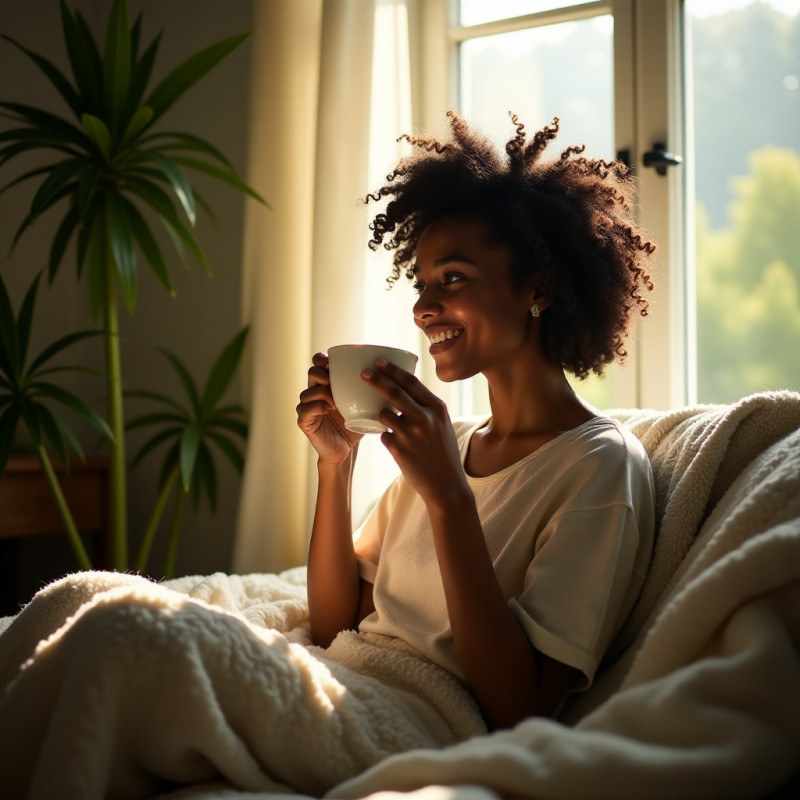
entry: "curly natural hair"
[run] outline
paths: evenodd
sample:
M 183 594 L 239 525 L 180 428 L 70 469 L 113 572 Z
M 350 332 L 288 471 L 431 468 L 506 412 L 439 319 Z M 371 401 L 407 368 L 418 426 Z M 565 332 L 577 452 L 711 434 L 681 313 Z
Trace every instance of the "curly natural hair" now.
M 476 216 L 485 222 L 492 238 L 513 250 L 512 277 L 519 287 L 526 276 L 536 274 L 539 288 L 551 302 L 542 316 L 542 339 L 545 355 L 582 380 L 592 372 L 601 375 L 606 365 L 627 355 L 624 344 L 633 323 L 634 310 L 646 316 L 648 305 L 641 292 L 654 288 L 644 265 L 655 249 L 633 222 L 635 188 L 632 173 L 623 163 L 583 157 L 585 145 L 568 147 L 556 161 L 542 162 L 541 155 L 560 130 L 558 117 L 528 140 L 524 125 L 511 113 L 516 133 L 505 145 L 505 159 L 489 141 L 450 111 L 451 141 L 419 136 L 402 136 L 419 150 L 400 161 L 381 188 L 367 196 L 366 202 L 389 199 L 384 212 L 377 214 L 370 225 L 373 234 L 368 246 L 374 250 L 381 246 L 394 252 L 391 285 L 403 274 L 412 279 L 416 245 L 422 233 L 434 220 L 449 214 Z

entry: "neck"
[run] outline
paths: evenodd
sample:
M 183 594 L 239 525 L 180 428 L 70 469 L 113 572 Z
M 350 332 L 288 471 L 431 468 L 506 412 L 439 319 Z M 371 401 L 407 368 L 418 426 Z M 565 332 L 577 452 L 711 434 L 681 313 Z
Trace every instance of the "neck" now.
M 543 360 L 537 361 L 521 375 L 485 374 L 489 385 L 489 395 L 492 417 L 489 427 L 495 436 L 527 436 L 544 434 L 571 429 L 595 416 L 595 412 L 575 394 L 560 366 Z

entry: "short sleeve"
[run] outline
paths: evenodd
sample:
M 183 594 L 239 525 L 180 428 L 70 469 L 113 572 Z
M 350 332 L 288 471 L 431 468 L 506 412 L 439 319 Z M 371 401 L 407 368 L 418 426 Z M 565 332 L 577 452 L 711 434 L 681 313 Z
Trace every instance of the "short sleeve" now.
M 539 539 L 536 553 L 526 573 L 523 591 L 510 605 L 534 646 L 543 653 L 580 670 L 586 678 L 585 688 L 591 684 L 597 667 L 623 616 L 627 614 L 639 588 L 635 568 L 640 542 L 639 528 L 632 509 L 626 504 L 616 503 L 607 506 L 569 511 L 550 520 Z
M 385 533 L 396 502 L 402 476 L 398 476 L 386 490 L 354 534 L 354 547 L 359 566 L 359 572 L 361 577 L 368 582 L 374 584 Z

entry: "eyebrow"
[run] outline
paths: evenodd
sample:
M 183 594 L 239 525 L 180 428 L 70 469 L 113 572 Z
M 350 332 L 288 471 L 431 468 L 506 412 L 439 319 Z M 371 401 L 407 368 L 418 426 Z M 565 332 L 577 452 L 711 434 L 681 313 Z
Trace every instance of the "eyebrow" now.
M 435 260 L 433 264 L 434 268 L 439 268 L 455 262 L 459 262 L 474 265 L 474 261 L 471 259 L 457 252 L 455 252 Z M 412 271 L 413 274 L 416 274 L 421 270 L 415 261 Z

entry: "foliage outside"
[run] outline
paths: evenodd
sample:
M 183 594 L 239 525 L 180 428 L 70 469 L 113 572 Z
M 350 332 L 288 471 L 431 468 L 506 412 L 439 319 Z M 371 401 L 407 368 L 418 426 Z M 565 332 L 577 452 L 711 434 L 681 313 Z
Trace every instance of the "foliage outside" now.
M 698 271 L 697 278 L 698 340 L 703 344 L 698 353 L 698 395 L 708 402 L 732 402 L 745 394 L 761 390 L 766 386 L 800 390 L 800 225 L 800 156 L 789 149 L 766 147 L 753 153 L 750 158 L 750 173 L 733 181 L 735 199 L 730 208 L 732 225 L 711 231 L 706 213 L 700 207 L 696 226 Z
M 697 376 L 698 398 L 703 402 L 733 402 L 748 393 L 768 389 L 800 389 L 800 181 L 800 15 L 755 2 L 741 9 L 692 19 L 692 59 L 694 67 L 694 122 L 697 208 L 696 215 Z M 702 12 L 702 1 L 691 4 Z
M 23 103 L 0 102 L 3 115 L 13 121 L 13 127 L 0 132 L 0 169 L 19 156 L 44 150 L 54 156 L 53 162 L 23 172 L 1 188 L 2 192 L 28 180 L 40 181 L 29 210 L 18 229 L 13 244 L 46 211 L 58 205 L 64 212 L 51 245 L 47 270 L 50 282 L 57 274 L 71 240 L 75 242 L 78 279 L 85 275 L 92 311 L 101 320 L 106 353 L 106 378 L 108 406 L 108 435 L 111 442 L 111 495 L 113 566 L 121 571 L 128 567 L 125 431 L 118 317 L 120 302 L 132 313 L 136 307 L 139 258 L 150 267 L 167 292 L 174 293 L 167 264 L 152 228 L 152 220 L 162 225 L 182 259 L 186 250 L 209 272 L 209 266 L 194 233 L 198 207 L 211 210 L 189 183 L 184 168 L 204 173 L 264 202 L 237 174 L 220 150 L 192 133 L 153 130 L 153 126 L 193 86 L 242 43 L 249 34 L 239 34 L 209 46 L 176 67 L 152 89 L 147 90 L 162 34 L 145 46 L 141 43 L 142 13 L 129 28 L 126 0 L 113 0 L 102 49 L 94 39 L 83 16 L 60 0 L 62 29 L 72 78 L 59 71 L 52 62 L 5 35 L 1 37 L 27 55 L 53 85 L 71 113 L 67 118 Z M 193 487 L 193 476 L 202 476 L 204 491 L 209 491 L 208 466 L 186 471 L 181 486 L 184 493 Z M 33 299 L 26 299 L 18 323 L 28 328 Z M 242 348 L 234 354 L 227 350 L 226 372 L 236 368 Z M 1 440 L 6 441 L 15 414 L 7 413 Z M 198 445 L 192 457 L 206 460 L 207 452 Z M 226 444 L 221 450 L 230 460 Z M 186 420 L 189 429 L 197 421 Z

